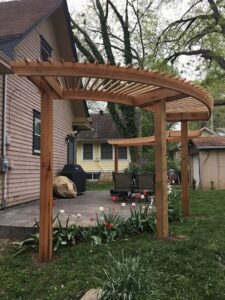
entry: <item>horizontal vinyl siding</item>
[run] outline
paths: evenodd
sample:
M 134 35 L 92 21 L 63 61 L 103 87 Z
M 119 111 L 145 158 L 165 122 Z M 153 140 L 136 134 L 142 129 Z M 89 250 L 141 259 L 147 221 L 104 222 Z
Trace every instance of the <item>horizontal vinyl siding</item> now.
M 8 172 L 7 183 L 7 198 L 9 206 L 35 200 L 39 198 L 40 164 L 40 157 L 37 155 L 33 155 L 32 149 L 33 139 L 33 109 L 40 111 L 40 94 L 35 86 L 26 79 L 13 75 L 9 75 L 8 94 L 7 129 L 7 132 L 10 136 L 11 143 L 7 151 L 12 164 L 12 169 Z M 68 133 L 72 130 L 73 112 L 70 101 L 54 100 L 54 112 L 53 147 L 54 151 L 53 160 L 53 168 L 54 176 L 59 173 L 67 161 L 67 144 L 65 139 Z M 26 57 L 33 60 L 40 57 L 40 34 L 44 37 L 53 49 L 53 59 L 60 58 L 54 33 L 51 23 L 51 20 L 47 20 L 31 33 L 16 47 L 15 54 L 15 59 L 23 59 Z
M 72 130 L 73 111 L 72 111 L 71 107 L 71 103 L 68 101 L 55 100 L 54 105 L 54 131 L 53 135 L 54 145 L 54 170 L 53 168 L 55 176 L 59 171 L 61 171 L 63 167 L 67 162 L 67 144 L 66 140 L 67 134 L 69 134 Z
M 3 75 L 0 75 L 0 147 L 1 147 L 0 151 L 0 155 L 2 155 L 2 103 L 3 87 Z M 2 198 L 3 178 L 2 173 L 0 173 L 0 206 L 1 204 Z
M 101 144 L 95 143 L 94 142 L 93 149 L 93 160 L 83 160 L 83 144 L 79 142 L 77 142 L 77 163 L 81 165 L 86 172 L 110 172 L 114 171 L 114 159 L 110 160 L 101 160 L 100 145 Z M 123 160 L 119 159 L 118 164 L 119 171 L 123 171 L 125 169 L 129 167 L 129 154 L 127 160 Z

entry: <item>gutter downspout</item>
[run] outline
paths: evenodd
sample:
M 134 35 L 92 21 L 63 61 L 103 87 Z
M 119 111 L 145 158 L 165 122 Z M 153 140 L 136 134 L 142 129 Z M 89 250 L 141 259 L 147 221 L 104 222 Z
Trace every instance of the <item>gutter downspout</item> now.
M 6 158 L 6 120 L 7 102 L 7 75 L 5 74 L 3 74 L 3 85 L 2 104 L 2 161 L 5 162 Z M 7 171 L 6 171 L 2 173 L 3 186 L 2 187 L 2 196 L 1 207 L 2 209 L 6 208 L 7 204 L 7 188 L 6 184 L 7 176 Z

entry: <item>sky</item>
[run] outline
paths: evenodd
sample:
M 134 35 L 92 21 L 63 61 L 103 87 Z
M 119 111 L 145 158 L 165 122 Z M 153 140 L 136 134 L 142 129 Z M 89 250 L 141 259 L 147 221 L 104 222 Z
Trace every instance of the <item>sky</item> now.
M 82 10 L 82 7 L 83 9 L 88 1 L 89 0 L 87 0 L 67 0 L 68 6 L 71 13 L 75 10 L 77 11 Z

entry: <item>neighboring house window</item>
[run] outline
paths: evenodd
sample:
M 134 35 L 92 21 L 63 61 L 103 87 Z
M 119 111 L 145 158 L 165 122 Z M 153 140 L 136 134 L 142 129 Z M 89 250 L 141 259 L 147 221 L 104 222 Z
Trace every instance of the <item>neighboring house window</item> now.
M 107 143 L 102 143 L 101 146 L 101 159 L 107 159 L 111 160 L 113 157 L 113 150 L 112 145 L 111 145 Z
M 33 110 L 33 154 L 40 155 L 40 145 L 41 127 L 40 112 Z
M 89 143 L 85 143 L 87 144 L 83 144 L 83 160 L 93 160 L 93 144 Z
M 86 179 L 89 180 L 94 180 L 92 181 L 96 180 L 95 181 L 100 179 L 100 174 L 102 173 L 98 172 L 90 172 L 86 173 Z
M 43 37 L 44 36 L 40 36 L 41 45 L 40 48 L 40 56 L 43 61 L 49 60 L 47 59 L 52 56 L 52 49 L 50 45 L 48 43 Z
M 123 146 L 119 147 L 118 148 L 118 158 L 121 159 L 127 159 L 127 147 L 121 147 Z

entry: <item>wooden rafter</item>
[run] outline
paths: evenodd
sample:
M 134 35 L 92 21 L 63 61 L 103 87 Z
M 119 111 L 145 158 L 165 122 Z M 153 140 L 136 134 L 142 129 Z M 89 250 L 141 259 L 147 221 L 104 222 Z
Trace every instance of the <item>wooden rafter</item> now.
M 107 101 L 107 99 L 115 103 L 130 105 L 135 105 L 150 111 L 154 110 L 151 106 L 165 98 L 166 104 L 166 113 L 167 121 L 192 120 L 196 118 L 196 120 L 202 119 L 207 120 L 210 116 L 210 114 L 213 103 L 212 97 L 202 88 L 178 78 L 155 72 L 130 68 L 125 68 L 116 66 L 68 62 L 12 62 L 12 69 L 19 75 L 28 77 L 36 85 L 42 89 L 47 89 L 42 85 L 45 81 L 57 97 L 73 99 L 88 99 L 98 101 Z M 74 77 L 80 78 L 78 84 L 80 88 L 76 88 L 70 91 L 69 78 Z M 58 76 L 63 79 L 68 86 L 64 89 L 54 78 Z M 83 86 L 81 86 L 81 78 L 85 78 L 86 80 Z M 37 78 L 44 78 L 42 83 L 38 82 Z M 186 100 L 182 104 L 180 100 Z M 84 90 L 89 92 L 85 94 Z

